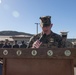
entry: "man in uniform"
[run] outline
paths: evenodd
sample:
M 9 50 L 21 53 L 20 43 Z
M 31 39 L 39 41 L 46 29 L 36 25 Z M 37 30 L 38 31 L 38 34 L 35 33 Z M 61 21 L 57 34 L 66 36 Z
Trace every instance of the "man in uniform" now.
M 52 29 L 53 23 L 52 25 L 50 18 L 51 20 L 51 16 L 42 16 L 44 17 L 40 17 L 40 25 L 42 29 L 42 32 L 32 37 L 29 42 L 28 48 L 59 48 L 63 47 L 62 43 L 62 39 L 61 36 L 53 32 L 52 33 L 51 27 Z
M 14 43 L 13 48 L 19 48 L 19 46 L 17 42 L 17 40 L 15 40 L 15 45 Z
M 22 43 L 20 46 L 20 48 L 26 48 L 27 46 L 24 41 L 20 42 Z
M 2 48 L 4 44 L 4 42 L 2 40 L 0 43 L 0 48 Z
M 9 44 L 8 46 L 9 40 L 7 39 L 5 39 L 5 42 L 2 48 L 10 48 Z

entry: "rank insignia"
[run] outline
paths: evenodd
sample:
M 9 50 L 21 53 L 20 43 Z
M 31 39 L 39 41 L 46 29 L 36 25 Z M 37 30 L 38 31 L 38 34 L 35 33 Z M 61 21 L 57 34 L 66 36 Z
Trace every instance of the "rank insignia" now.
M 50 38 L 50 42 L 54 42 L 54 39 L 52 38 Z

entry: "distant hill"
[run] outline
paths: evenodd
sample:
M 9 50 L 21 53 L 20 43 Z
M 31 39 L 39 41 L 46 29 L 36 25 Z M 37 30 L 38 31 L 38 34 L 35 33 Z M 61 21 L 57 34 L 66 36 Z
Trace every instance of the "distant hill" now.
M 33 34 L 26 33 L 24 32 L 12 31 L 0 31 L 0 36 L 9 36 L 22 35 L 26 35 L 33 36 Z

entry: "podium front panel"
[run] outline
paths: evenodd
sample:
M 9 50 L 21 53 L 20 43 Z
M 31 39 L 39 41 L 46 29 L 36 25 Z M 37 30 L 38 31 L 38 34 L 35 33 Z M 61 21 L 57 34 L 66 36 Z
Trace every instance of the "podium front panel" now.
M 49 58 L 47 59 L 43 58 L 41 59 L 37 58 L 33 59 L 34 58 L 30 58 L 28 59 L 8 59 L 4 62 L 6 63 L 5 70 L 5 75 L 74 75 L 73 72 L 73 67 L 72 62 L 73 64 L 72 60 L 62 59 L 49 59 Z
M 0 49 L 0 58 L 3 58 L 4 62 L 3 63 L 3 75 L 74 75 L 74 66 L 75 62 L 74 60 L 76 56 L 76 49 L 74 48 L 75 49 L 66 48 L 62 49 L 64 48 L 53 48 L 55 49 L 46 48 L 42 49 L 44 48 L 38 49 L 22 49 L 18 48 L 20 49 Z

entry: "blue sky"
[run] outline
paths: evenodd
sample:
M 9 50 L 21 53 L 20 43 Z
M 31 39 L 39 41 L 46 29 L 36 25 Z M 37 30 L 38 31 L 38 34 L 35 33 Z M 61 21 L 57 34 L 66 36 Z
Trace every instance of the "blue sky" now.
M 7 30 L 13 30 L 21 32 L 29 33 L 34 34 L 36 34 L 36 24 L 34 23 L 40 23 L 39 17 L 42 16 L 50 15 L 52 17 L 51 20 L 53 24 L 52 31 L 58 34 L 60 34 L 61 31 L 68 31 L 68 38 L 76 38 L 76 0 L 0 0 L 0 31 Z M 39 24 L 38 28 L 38 32 L 41 32 L 41 29 Z

